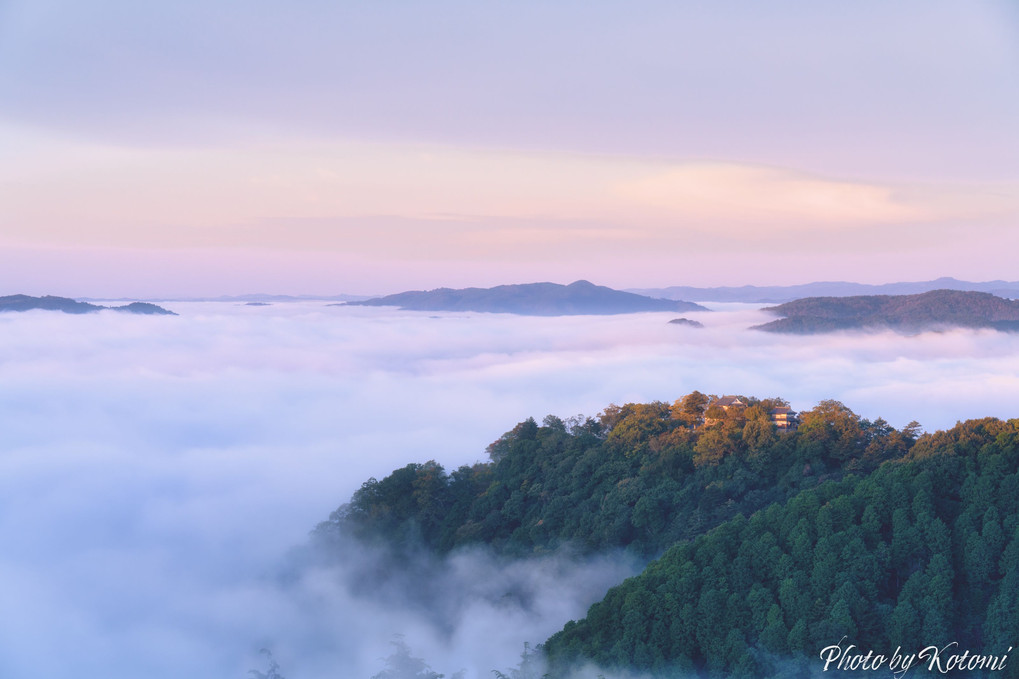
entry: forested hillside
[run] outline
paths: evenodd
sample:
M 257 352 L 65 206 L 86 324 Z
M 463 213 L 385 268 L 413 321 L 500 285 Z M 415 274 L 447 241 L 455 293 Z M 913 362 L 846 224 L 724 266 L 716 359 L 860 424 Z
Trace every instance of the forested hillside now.
M 1001 657 L 1019 636 L 1019 420 L 984 419 L 959 424 L 950 431 L 920 435 L 916 422 L 899 431 L 882 421 L 863 420 L 840 402 L 826 401 L 800 415 L 798 430 L 779 431 L 767 414 L 785 402 L 740 396 L 742 407 L 719 407 L 724 401 L 695 392 L 674 402 L 610 406 L 596 418 L 524 420 L 488 447 L 490 461 L 447 472 L 435 462 L 408 465 L 380 481 L 372 479 L 316 530 L 320 538 L 343 534 L 398 550 L 425 549 L 437 554 L 483 542 L 508 556 L 550 551 L 567 545 L 584 553 L 624 547 L 650 563 L 642 573 L 612 589 L 582 620 L 571 622 L 542 647 L 555 676 L 568 676 L 569 667 L 592 662 L 603 668 L 717 676 L 760 677 L 817 670 L 819 649 L 842 640 L 879 653 L 910 652 L 958 641 L 960 651 Z M 1019 662 L 994 676 L 1018 676 Z
M 692 537 L 740 513 L 746 515 L 845 473 L 870 471 L 884 460 L 900 457 L 910 448 L 918 426 L 899 432 L 882 420 L 871 422 L 861 419 L 839 402 L 827 401 L 805 414 L 796 433 L 778 433 L 767 412 L 784 401 L 741 397 L 748 407 L 722 409 L 709 403 L 710 398 L 696 391 L 671 405 L 661 402 L 608 407 L 597 419 L 577 419 L 567 422 L 549 415 L 540 427 L 532 418 L 520 423 L 488 447 L 490 462 L 461 467 L 449 474 L 436 462 L 412 463 L 381 480 L 371 479 L 317 531 L 321 536 L 340 531 L 397 548 L 423 545 L 440 553 L 470 543 L 485 543 L 513 555 L 554 549 L 565 544 L 586 552 L 624 546 L 644 557 L 656 556 L 676 541 Z
M 921 438 L 904 459 L 889 462 L 869 476 L 854 475 L 813 488 L 746 518 L 738 517 L 691 541 L 677 544 L 641 574 L 614 588 L 579 621 L 570 623 L 544 645 L 547 655 L 558 669 L 590 659 L 604 666 L 660 670 L 703 670 L 714 676 L 763 677 L 818 666 L 818 650 L 845 638 L 847 644 L 891 655 L 898 646 L 909 653 L 958 641 L 952 653 L 1006 655 L 1019 637 L 1019 420 L 984 419 L 961 424 L 949 431 Z M 1016 677 L 1017 662 L 992 675 Z

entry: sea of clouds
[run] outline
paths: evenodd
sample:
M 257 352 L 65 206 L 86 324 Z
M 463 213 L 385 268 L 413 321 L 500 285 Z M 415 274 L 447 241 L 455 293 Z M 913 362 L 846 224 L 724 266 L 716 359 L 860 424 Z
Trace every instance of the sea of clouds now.
M 684 314 L 705 323 L 704 330 L 667 324 L 671 314 L 546 318 L 467 313 L 420 313 L 304 302 L 263 306 L 194 302 L 166 303 L 179 317 L 142 317 L 106 312 L 83 316 L 38 312 L 0 315 L 0 638 L 0 676 L 138 678 L 180 677 L 239 678 L 266 665 L 258 649 L 270 647 L 286 679 L 367 678 L 382 669 L 396 634 L 437 671 L 485 678 L 518 662 L 525 641 L 540 643 L 637 567 L 619 554 L 583 561 L 564 555 L 510 563 L 478 550 L 432 566 L 420 581 L 394 581 L 385 592 L 359 587 L 355 574 L 374 562 L 371 552 L 352 544 L 334 564 L 303 558 L 308 533 L 367 479 L 408 463 L 435 459 L 449 469 L 484 459 L 484 447 L 525 417 L 595 415 L 610 403 L 675 399 L 691 391 L 786 397 L 797 411 L 834 397 L 868 419 L 883 417 L 898 428 L 915 419 L 931 431 L 971 417 L 1019 417 L 1019 336 L 985 331 L 795 337 L 746 330 L 768 318 L 750 305 L 714 305 L 716 311 Z

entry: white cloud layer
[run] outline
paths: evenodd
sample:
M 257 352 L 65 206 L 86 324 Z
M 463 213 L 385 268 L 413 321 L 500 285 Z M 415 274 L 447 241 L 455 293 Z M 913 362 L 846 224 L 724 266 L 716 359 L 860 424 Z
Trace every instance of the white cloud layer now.
M 692 390 L 787 397 L 798 410 L 835 397 L 867 418 L 884 417 L 899 427 L 916 418 L 929 430 L 979 416 L 1014 417 L 1019 388 L 1019 347 L 1016 336 L 963 330 L 908 337 L 890 334 L 790 337 L 745 331 L 764 316 L 749 306 L 696 315 L 705 330 L 669 326 L 667 314 L 539 319 L 486 314 L 427 314 L 306 304 L 251 307 L 223 304 L 166 304 L 182 315 L 164 318 L 100 314 L 81 317 L 42 312 L 0 315 L 0 579 L 0 675 L 54 677 L 241 677 L 260 664 L 258 646 L 270 644 L 289 679 L 369 675 L 380 670 L 392 634 L 399 633 L 439 671 L 485 675 L 516 662 L 523 640 L 538 642 L 586 607 L 627 565 L 614 561 L 507 569 L 482 554 L 463 556 L 437 590 L 462 584 L 465 593 L 441 625 L 416 609 L 345 589 L 342 569 L 306 569 L 284 579 L 287 552 L 367 479 L 414 461 L 437 460 L 449 469 L 482 459 L 485 446 L 526 416 L 595 414 L 610 402 L 672 400 Z M 539 605 L 500 607 L 485 583 L 527 582 Z

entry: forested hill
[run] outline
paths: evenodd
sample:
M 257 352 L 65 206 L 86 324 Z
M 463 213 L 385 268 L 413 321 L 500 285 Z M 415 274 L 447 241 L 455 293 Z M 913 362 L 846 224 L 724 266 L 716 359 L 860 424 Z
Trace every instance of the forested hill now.
M 463 311 L 509 313 L 524 315 L 549 316 L 588 314 L 599 315 L 657 311 L 707 311 L 705 307 L 689 302 L 654 298 L 595 285 L 587 281 L 577 281 L 569 285 L 538 283 L 496 286 L 492 288 L 438 289 L 427 291 L 411 291 L 368 300 L 346 303 L 350 305 L 381 306 L 395 306 L 403 309 L 429 311 Z
M 630 292 L 669 299 L 680 299 L 725 302 L 780 303 L 808 297 L 841 297 L 871 295 L 914 295 L 935 290 L 960 290 L 986 292 L 1002 297 L 1019 298 L 1019 281 L 1010 282 L 999 280 L 983 282 L 962 281 L 949 277 L 943 277 L 935 280 L 912 282 L 900 282 L 874 285 L 848 282 L 815 282 L 804 284 L 784 286 L 765 286 L 713 287 L 671 286 L 667 288 L 645 289 L 629 289 Z
M 798 430 L 778 431 L 767 414 L 784 404 L 780 399 L 738 398 L 743 405 L 693 392 L 673 402 L 609 406 L 596 418 L 524 420 L 488 447 L 489 461 L 447 472 L 433 461 L 407 465 L 381 480 L 370 479 L 314 533 L 320 541 L 347 535 L 389 548 L 397 556 L 443 553 L 481 542 L 508 556 L 550 551 L 568 545 L 582 553 L 623 547 L 647 560 L 661 554 L 643 572 L 612 589 L 579 620 L 569 623 L 542 646 L 553 677 L 568 676 L 571 667 L 593 663 L 602 668 L 650 671 L 655 676 L 764 677 L 816 674 L 819 649 L 840 642 L 890 655 L 958 641 L 960 651 L 999 659 L 1019 638 L 1019 420 L 975 419 L 947 431 L 920 435 L 916 422 L 899 432 L 880 419 L 868 422 L 837 401 L 825 401 L 801 415 Z M 966 672 L 966 676 L 1017 677 L 1018 662 L 999 672 Z M 416 559 L 400 558 L 392 563 L 414 564 Z
M 691 541 L 677 544 L 641 574 L 614 588 L 579 621 L 570 623 L 544 645 L 546 654 L 558 670 L 578 661 L 595 661 L 603 667 L 636 668 L 664 673 L 697 671 L 725 677 L 804 676 L 807 669 L 819 670 L 818 650 L 840 641 L 890 656 L 900 646 L 904 654 L 958 642 L 949 652 L 999 658 L 1019 641 L 1019 420 L 984 419 L 960 424 L 950 431 L 922 437 L 904 459 L 889 461 L 869 476 L 853 475 L 803 491 L 791 499 L 746 518 L 738 517 Z M 1019 676 L 1019 664 L 1009 657 L 1005 670 L 956 672 L 953 677 Z M 929 664 L 922 660 L 911 672 L 927 676 Z M 886 664 L 879 676 L 891 676 Z
M 745 515 L 850 472 L 866 473 L 888 459 L 903 457 L 912 445 L 918 426 L 899 432 L 882 420 L 864 421 L 839 402 L 827 401 L 802 415 L 802 425 L 795 433 L 779 433 L 766 413 L 782 400 L 741 397 L 746 407 L 719 408 L 697 391 L 669 404 L 659 402 L 609 407 L 596 419 L 564 421 L 549 415 L 540 426 L 533 420 L 523 421 L 487 448 L 492 461 L 459 468 L 449 473 L 433 461 L 407 465 L 381 480 L 370 479 L 318 529 L 320 537 L 338 531 L 403 550 L 423 545 L 437 553 L 480 542 L 512 555 L 552 550 L 566 544 L 583 551 L 624 547 L 645 558 L 657 555 L 678 540 L 693 537 L 741 513 Z
M 878 329 L 885 328 L 908 331 L 954 327 L 991 328 L 1002 330 L 1019 330 L 1019 301 L 1006 299 L 982 292 L 947 290 L 938 290 L 914 295 L 882 295 L 843 297 L 815 297 L 801 299 L 765 309 L 784 318 L 755 327 L 765 331 L 808 334 L 851 329 Z
M 56 296 L 50 296 L 36 297 L 18 294 L 19 295 L 0 296 L 0 312 L 20 312 L 36 310 L 61 311 L 65 313 L 76 314 L 93 313 L 107 309 L 127 313 L 153 315 L 176 315 L 175 313 L 154 304 L 143 302 L 136 302 L 116 307 L 108 307 Z

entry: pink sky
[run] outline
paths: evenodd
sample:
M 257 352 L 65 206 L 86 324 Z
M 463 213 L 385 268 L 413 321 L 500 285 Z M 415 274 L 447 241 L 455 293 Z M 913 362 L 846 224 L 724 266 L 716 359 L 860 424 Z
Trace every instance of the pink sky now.
M 110 0 L 97 9 L 60 0 L 44 3 L 12 0 L 0 11 L 0 292 L 80 296 L 177 296 L 246 293 L 374 294 L 416 288 L 585 279 L 617 287 L 802 283 L 813 280 L 1019 279 L 1012 254 L 1019 251 L 1019 14 L 1009 2 L 864 2 L 842 7 L 785 1 L 763 10 L 745 1 L 678 7 L 670 3 L 522 3 L 504 7 L 445 1 L 425 9 L 398 5 L 325 8 L 317 3 L 177 3 L 157 8 Z

